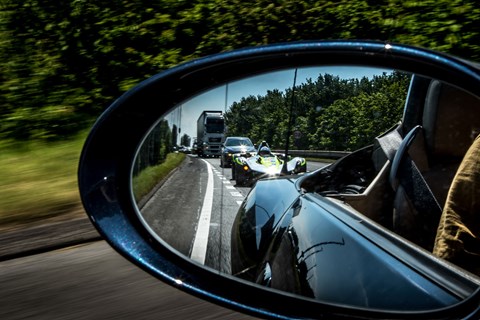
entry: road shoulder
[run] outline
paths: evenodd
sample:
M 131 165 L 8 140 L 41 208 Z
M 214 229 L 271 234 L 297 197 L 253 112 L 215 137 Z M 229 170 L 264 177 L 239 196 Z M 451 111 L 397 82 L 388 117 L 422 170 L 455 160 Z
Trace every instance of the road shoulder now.
M 44 252 L 69 246 L 92 241 L 101 240 L 101 237 L 83 210 L 78 210 L 73 212 L 53 218 L 27 224 L 5 227 L 0 228 L 0 261 L 7 260 Z

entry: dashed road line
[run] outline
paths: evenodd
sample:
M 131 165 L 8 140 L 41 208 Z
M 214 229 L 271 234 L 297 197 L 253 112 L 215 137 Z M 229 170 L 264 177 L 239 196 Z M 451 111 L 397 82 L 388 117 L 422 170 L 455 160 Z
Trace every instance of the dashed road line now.
M 236 190 L 236 187 L 232 185 L 232 182 L 220 171 L 213 167 L 213 171 L 222 182 L 227 190 Z M 230 191 L 230 195 L 233 197 L 238 198 L 242 198 L 242 200 L 236 200 L 236 202 L 239 206 L 242 204 L 243 200 L 245 197 L 241 192 L 235 191 L 234 192 Z

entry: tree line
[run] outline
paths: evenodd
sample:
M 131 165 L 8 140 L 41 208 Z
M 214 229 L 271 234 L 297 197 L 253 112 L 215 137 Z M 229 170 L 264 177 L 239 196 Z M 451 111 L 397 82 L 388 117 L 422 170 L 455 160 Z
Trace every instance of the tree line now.
M 359 0 L 355 1 L 347 0 L 164 0 L 158 1 L 136 0 L 21 0 L 0 0 L 0 138 L 29 139 L 64 139 L 90 125 L 99 114 L 120 95 L 137 83 L 161 71 L 190 59 L 242 47 L 281 42 L 314 39 L 369 39 L 397 42 L 436 49 L 474 60 L 480 60 L 480 5 L 475 0 Z M 302 144 L 311 144 L 314 138 L 306 137 Z M 299 126 L 309 125 L 307 116 Z
M 391 127 L 401 119 L 410 80 L 410 75 L 395 71 L 370 78 L 364 77 L 360 79 L 345 79 L 329 74 L 320 74 L 316 80 L 309 79 L 306 83 L 284 91 L 276 90 L 268 91 L 266 95 L 250 96 L 242 98 L 239 102 L 234 102 L 225 115 L 229 136 L 248 136 L 253 142 L 267 141 L 272 148 L 279 149 L 284 148 L 289 134 L 290 148 L 318 150 L 345 150 L 352 151 L 372 143 L 374 138 Z M 299 133 L 296 140 L 291 136 L 295 131 Z
M 141 145 L 135 161 L 133 172 L 134 177 L 146 168 L 157 165 L 163 162 L 166 158 L 168 153 L 172 152 L 174 144 L 173 143 L 173 135 L 175 128 L 170 128 L 169 124 L 167 120 L 162 119 L 149 133 Z

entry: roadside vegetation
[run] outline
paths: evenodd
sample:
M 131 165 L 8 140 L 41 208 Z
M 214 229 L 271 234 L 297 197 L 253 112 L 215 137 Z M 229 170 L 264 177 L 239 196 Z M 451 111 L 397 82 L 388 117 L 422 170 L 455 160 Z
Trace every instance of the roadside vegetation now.
M 387 74 L 377 75 L 372 78 L 352 79 L 345 79 L 329 74 L 320 74 L 317 79 L 312 79 L 301 85 L 296 86 L 294 91 L 290 88 L 283 91 L 276 90 L 270 91 L 263 96 L 259 95 L 245 97 L 231 105 L 225 115 L 230 136 L 247 136 L 254 141 L 266 140 L 270 145 L 277 149 L 285 145 L 289 119 L 289 109 L 294 114 L 293 127 L 301 132 L 303 136 L 294 143 L 291 138 L 289 149 L 293 149 L 345 151 L 352 151 L 369 144 L 375 137 L 384 132 L 401 119 L 410 81 L 410 75 L 394 71 Z
M 77 184 L 77 173 L 78 163 L 82 146 L 87 134 L 83 132 L 66 141 L 49 142 L 34 140 L 28 140 L 21 143 L 9 140 L 0 141 L 0 225 L 32 222 L 80 209 L 81 205 Z
M 13 225 L 20 223 L 29 223 L 75 211 L 81 211 L 82 209 L 77 182 L 78 163 L 82 147 L 88 132 L 82 132 L 67 141 L 60 141 L 50 142 L 34 140 L 26 141 L 20 144 L 16 142 L 7 140 L 0 141 L 0 165 L 2 169 L 0 175 L 0 226 Z M 132 180 L 136 199 L 140 199 L 144 196 L 185 159 L 185 154 L 179 153 L 171 153 L 166 155 L 166 160 L 161 164 L 148 167 Z
M 368 39 L 395 42 L 426 47 L 458 55 L 467 59 L 480 60 L 480 4 L 473 0 L 381 0 L 377 1 L 357 0 L 316 1 L 298 0 L 194 0 L 188 1 L 170 0 L 152 1 L 142 0 L 118 1 L 96 0 L 22 0 L 0 0 L 0 138 L 31 139 L 56 139 L 66 137 L 82 130 L 115 99 L 134 85 L 159 72 L 191 59 L 243 47 L 282 42 L 315 39 Z
M 147 167 L 136 176 L 133 178 L 132 185 L 134 196 L 137 203 L 141 201 L 148 193 L 154 189 L 157 184 L 165 179 L 171 171 L 172 171 L 176 168 L 182 163 L 186 156 L 184 153 L 169 153 L 163 163 L 153 166 Z

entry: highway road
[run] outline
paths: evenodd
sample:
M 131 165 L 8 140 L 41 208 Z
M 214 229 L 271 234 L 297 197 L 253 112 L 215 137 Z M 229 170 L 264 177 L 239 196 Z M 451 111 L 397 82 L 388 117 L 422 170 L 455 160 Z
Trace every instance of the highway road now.
M 218 158 L 208 158 L 204 159 L 189 155 L 183 165 L 164 183 L 141 209 L 142 216 L 154 234 L 174 248 L 180 253 L 216 270 L 230 274 L 230 240 L 231 228 L 237 212 L 243 200 L 251 188 L 238 186 L 232 176 L 230 168 L 221 168 Z M 312 171 L 325 165 L 325 163 L 308 162 L 308 170 Z
M 38 320 L 103 319 L 252 319 L 256 319 L 199 299 L 163 283 L 136 267 L 111 249 L 104 240 L 91 243 L 0 262 L 0 320 L 32 319 Z
M 39 249 L 40 253 L 0 260 L 0 319 L 256 319 L 193 297 L 177 289 L 164 284 L 131 264 L 113 250 L 103 241 L 95 241 L 45 252 Z M 187 160 L 156 193 L 143 209 L 145 219 L 154 230 L 181 254 L 191 256 L 193 252 L 204 250 L 204 264 L 224 272 L 229 272 L 229 234 L 233 218 L 249 188 L 236 186 L 230 178 L 231 170 L 219 168 L 219 159 L 200 159 L 190 155 Z M 207 246 L 203 249 L 195 243 L 199 228 L 199 219 L 208 209 L 210 217 L 208 223 Z M 96 233 L 87 221 L 81 223 L 74 222 L 80 233 L 86 227 L 88 232 Z M 54 231 L 61 234 L 65 228 L 59 225 Z M 29 234 L 20 242 L 27 246 Z M 325 164 L 312 164 L 311 170 Z M 212 202 L 206 210 L 205 202 Z M 212 197 L 204 196 L 211 191 Z M 209 181 L 213 184 L 208 188 Z

